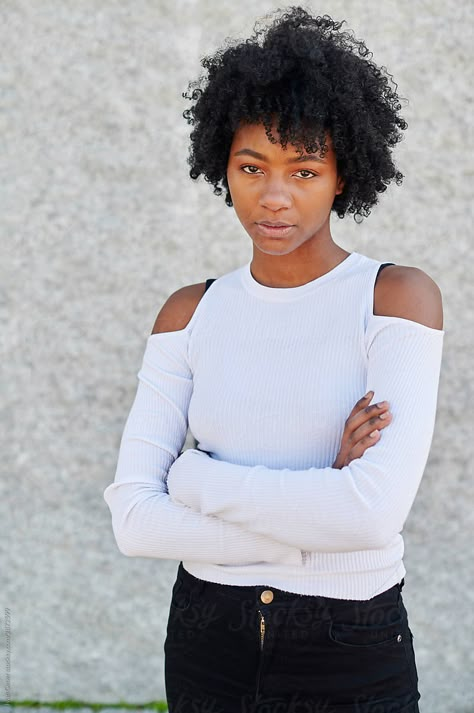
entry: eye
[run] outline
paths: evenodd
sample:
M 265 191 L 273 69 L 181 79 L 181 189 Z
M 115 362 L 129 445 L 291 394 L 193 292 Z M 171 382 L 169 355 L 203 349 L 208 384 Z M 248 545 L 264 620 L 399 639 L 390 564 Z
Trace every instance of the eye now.
M 247 168 L 254 168 L 258 170 L 259 170 L 258 167 L 257 167 L 253 165 L 245 165 L 241 167 L 241 170 L 243 170 Z M 254 175 L 256 174 L 252 171 L 251 170 L 250 175 Z M 247 171 L 243 171 L 246 172 L 247 174 Z
M 242 172 L 243 171 L 249 175 L 257 175 L 256 171 L 260 170 L 259 168 L 254 165 L 245 165 L 241 167 Z M 302 169 L 296 173 L 300 173 L 310 174 L 307 176 L 303 176 L 304 180 L 308 180 L 308 179 L 318 175 L 316 172 L 310 171 L 306 169 Z M 245 169 L 255 169 L 257 170 L 255 171 L 245 171 Z
M 298 172 L 299 173 L 303 173 L 310 174 L 309 177 L 317 176 L 318 174 L 314 172 L 310 171 L 306 169 L 303 169 Z

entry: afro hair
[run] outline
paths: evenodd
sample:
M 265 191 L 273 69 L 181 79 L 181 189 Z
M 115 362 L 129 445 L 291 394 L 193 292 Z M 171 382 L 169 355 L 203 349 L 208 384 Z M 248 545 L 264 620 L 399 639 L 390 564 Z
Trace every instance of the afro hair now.
M 201 65 L 208 71 L 196 81 L 191 81 L 182 96 L 195 102 L 182 116 L 194 127 L 190 135 L 189 163 L 191 179 L 196 179 L 201 175 L 214 186 L 214 194 L 219 195 L 226 189 L 225 201 L 229 208 L 233 205 L 226 176 L 229 153 L 234 133 L 241 122 L 264 125 L 269 141 L 277 143 L 271 132 L 272 118 L 276 117 L 280 143 L 284 149 L 289 142 L 300 151 L 320 151 L 323 157 L 327 151 L 326 132 L 330 135 L 336 156 L 338 176 L 344 179 L 344 191 L 335 197 L 331 210 L 342 219 L 348 211 L 360 223 L 393 178 L 399 186 L 404 177 L 392 161 L 391 148 L 402 139 L 401 131 L 409 125 L 397 113 L 401 108 L 396 82 L 391 88 L 386 67 L 377 67 L 367 56 L 372 56 L 363 41 L 354 38 L 352 31 L 339 31 L 345 21 L 337 22 L 327 15 L 314 17 L 301 6 L 291 6 L 267 28 L 259 29 L 259 21 L 255 22 L 253 35 L 242 42 L 227 39 L 223 47 L 212 55 L 201 58 Z

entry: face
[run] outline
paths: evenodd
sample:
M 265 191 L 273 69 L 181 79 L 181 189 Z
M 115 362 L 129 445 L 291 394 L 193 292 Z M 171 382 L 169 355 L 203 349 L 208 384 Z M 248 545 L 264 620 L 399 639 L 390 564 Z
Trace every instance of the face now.
M 273 255 L 284 255 L 297 251 L 308 258 L 313 250 L 332 240 L 329 225 L 330 214 L 335 195 L 342 192 L 344 183 L 337 175 L 336 158 L 330 136 L 325 137 L 328 148 L 325 158 L 304 152 L 302 161 L 293 144 L 284 149 L 279 143 L 271 143 L 266 135 L 263 124 L 253 125 L 241 124 L 234 135 L 229 155 L 227 170 L 227 179 L 235 211 L 240 221 L 254 243 L 254 250 Z M 292 226 L 281 230 L 268 228 L 258 224 L 267 222 L 271 223 L 282 222 Z M 271 134 L 278 140 L 279 136 L 274 126 Z

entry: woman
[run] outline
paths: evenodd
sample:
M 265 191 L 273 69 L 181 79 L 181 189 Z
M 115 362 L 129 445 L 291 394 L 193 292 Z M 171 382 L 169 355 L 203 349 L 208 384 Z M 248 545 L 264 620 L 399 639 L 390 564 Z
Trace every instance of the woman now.
M 398 116 L 399 100 L 382 71 L 365 58 L 368 49 L 327 16 L 314 18 L 301 7 L 292 7 L 268 28 L 203 60 L 209 76 L 192 85 L 193 108 L 183 114 L 195 127 L 191 134 L 190 177 L 204 177 L 234 210 L 253 243 L 253 259 L 230 273 L 175 291 L 162 307 L 147 342 L 136 395 L 122 437 L 115 480 L 104 492 L 119 549 L 126 555 L 181 560 L 172 593 L 165 645 L 165 681 L 169 712 L 332 711 L 339 713 L 416 713 L 420 696 L 411 631 L 401 593 L 404 577 L 402 529 L 416 495 L 431 446 L 444 334 L 441 291 L 423 270 L 382 262 L 336 245 L 330 233 L 330 214 L 366 216 L 393 178 L 400 185 L 403 175 L 393 167 L 391 152 L 407 122 Z M 181 453 L 189 427 L 199 446 Z

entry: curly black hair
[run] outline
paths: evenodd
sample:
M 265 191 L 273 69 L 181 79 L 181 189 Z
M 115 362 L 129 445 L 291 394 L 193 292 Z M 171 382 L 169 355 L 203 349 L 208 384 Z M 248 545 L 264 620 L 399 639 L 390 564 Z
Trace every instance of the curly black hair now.
M 327 15 L 314 17 L 301 6 L 292 6 L 268 28 L 258 29 L 259 21 L 254 24 L 254 35 L 242 42 L 227 39 L 225 44 L 212 55 L 201 58 L 201 64 L 208 72 L 189 84 L 182 97 L 196 102 L 182 114 L 189 124 L 196 125 L 190 135 L 191 144 L 187 162 L 191 166 L 190 177 L 196 180 L 202 173 L 206 181 L 214 185 L 214 194 L 222 195 L 222 185 L 226 190 L 225 202 L 229 207 L 233 205 L 226 176 L 229 153 L 234 133 L 241 122 L 263 124 L 270 142 L 277 143 L 271 133 L 272 117 L 277 116 L 281 147 L 291 142 L 299 152 L 303 145 L 307 152 L 319 151 L 323 157 L 327 151 L 326 132 L 330 133 L 336 157 L 338 175 L 345 180 L 343 193 L 336 195 L 331 209 L 342 219 L 348 211 L 358 223 L 370 214 L 370 208 L 378 202 L 378 193 L 383 193 L 393 178 L 399 186 L 404 177 L 392 161 L 391 148 L 403 138 L 397 127 L 403 130 L 409 125 L 397 113 L 401 108 L 396 82 L 391 89 L 385 67 L 378 68 L 367 56 L 373 57 L 362 40 L 354 39 L 352 31 L 339 31 L 345 20 L 337 22 Z

